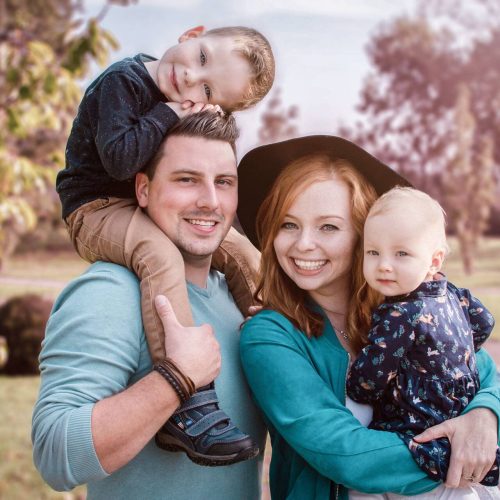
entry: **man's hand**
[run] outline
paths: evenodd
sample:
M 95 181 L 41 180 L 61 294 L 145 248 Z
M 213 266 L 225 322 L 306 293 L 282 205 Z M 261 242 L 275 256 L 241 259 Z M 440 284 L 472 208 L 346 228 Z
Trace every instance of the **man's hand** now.
M 160 295 L 155 298 L 155 305 L 163 325 L 165 333 L 165 349 L 168 357 L 173 360 L 182 372 L 191 378 L 197 388 L 206 385 L 214 380 L 219 373 L 221 365 L 220 347 L 213 333 L 212 327 L 207 324 L 197 327 L 184 327 L 178 321 L 170 303 L 165 296 Z
M 204 111 L 210 111 L 216 113 L 223 114 L 223 112 L 219 105 L 215 105 L 206 103 L 194 103 L 188 100 L 182 103 L 174 102 L 167 102 L 166 105 L 168 106 L 181 118 L 193 113 L 198 113 Z
M 451 458 L 446 480 L 446 487 L 465 487 L 470 486 L 471 482 L 480 482 L 489 470 L 495 461 L 497 445 L 497 418 L 493 412 L 485 408 L 477 408 L 465 414 L 429 428 L 419 435 L 414 437 L 414 441 L 421 443 L 444 437 L 449 439 L 451 446 Z M 473 481 L 464 479 L 474 477 Z

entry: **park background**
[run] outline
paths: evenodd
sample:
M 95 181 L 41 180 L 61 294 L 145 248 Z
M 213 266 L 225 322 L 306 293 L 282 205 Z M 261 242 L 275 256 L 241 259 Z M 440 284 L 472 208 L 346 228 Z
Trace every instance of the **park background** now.
M 39 379 L 34 373 L 36 354 L 51 303 L 67 281 L 88 267 L 71 249 L 59 218 L 60 209 L 54 189 L 55 173 L 64 166 L 64 145 L 84 87 L 110 63 L 141 51 L 158 57 L 187 29 L 201 24 L 209 28 L 231 25 L 255 26 L 269 38 L 276 57 L 277 71 L 274 89 L 256 108 L 236 114 L 242 133 L 238 145 L 239 156 L 259 144 L 307 134 L 337 134 L 356 141 L 441 201 L 447 212 L 452 253 L 444 269 L 453 282 L 471 288 L 500 319 L 500 206 L 498 193 L 500 156 L 500 7 L 498 0 L 241 0 L 185 0 L 181 3 L 170 0 L 0 0 L 0 365 L 5 359 L 6 343 L 11 355 L 0 374 L 0 499 L 86 498 L 83 486 L 70 493 L 56 493 L 42 483 L 31 462 L 30 425 L 32 407 L 37 394 Z M 498 327 L 486 345 L 499 361 L 500 331 Z

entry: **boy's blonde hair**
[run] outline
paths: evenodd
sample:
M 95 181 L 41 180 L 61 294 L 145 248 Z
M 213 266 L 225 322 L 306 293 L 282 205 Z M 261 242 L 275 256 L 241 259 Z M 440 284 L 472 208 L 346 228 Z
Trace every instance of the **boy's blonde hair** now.
M 438 202 L 427 194 L 414 188 L 406 187 L 395 187 L 378 198 L 373 205 L 368 213 L 367 220 L 372 217 L 394 211 L 403 212 L 407 217 L 408 224 L 415 225 L 415 230 L 418 231 L 422 229 L 433 231 L 437 247 L 443 247 L 447 253 L 449 248 L 446 239 L 446 214 L 444 210 Z
M 227 37 L 232 39 L 235 45 L 235 51 L 247 60 L 250 65 L 252 73 L 252 79 L 249 87 L 246 93 L 240 101 L 232 105 L 227 111 L 234 111 L 246 109 L 258 103 L 270 90 L 274 81 L 275 73 L 275 62 L 271 47 L 267 39 L 259 32 L 251 28 L 238 26 L 234 27 L 226 27 L 213 29 L 206 32 L 203 36 L 212 36 Z

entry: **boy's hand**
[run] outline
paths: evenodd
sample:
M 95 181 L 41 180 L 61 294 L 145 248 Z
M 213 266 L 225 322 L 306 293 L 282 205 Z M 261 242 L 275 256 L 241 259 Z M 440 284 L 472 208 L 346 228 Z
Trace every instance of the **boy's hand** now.
M 194 103 L 188 100 L 182 103 L 172 102 L 165 103 L 181 118 L 193 113 L 198 113 L 204 111 L 210 111 L 216 113 L 223 114 L 223 112 L 219 105 L 215 105 L 206 103 Z

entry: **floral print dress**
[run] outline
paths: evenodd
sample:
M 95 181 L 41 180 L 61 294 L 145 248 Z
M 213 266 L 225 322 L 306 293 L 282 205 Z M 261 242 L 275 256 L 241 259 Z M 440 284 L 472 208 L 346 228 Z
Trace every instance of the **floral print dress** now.
M 374 311 L 368 337 L 369 343 L 362 351 L 351 367 L 347 382 L 347 394 L 356 402 L 372 404 L 374 413 L 370 428 L 396 432 L 407 444 L 416 462 L 433 480 L 445 480 L 450 458 L 450 442 L 444 438 L 421 444 L 413 442 L 413 436 L 434 425 L 460 415 L 479 389 L 479 380 L 476 368 L 475 353 L 489 336 L 494 326 L 494 319 L 487 309 L 466 289 L 459 289 L 445 279 L 422 283 L 415 291 L 402 296 L 390 297 Z M 481 483 L 490 487 L 498 484 L 500 455 L 497 449 L 497 461 Z

